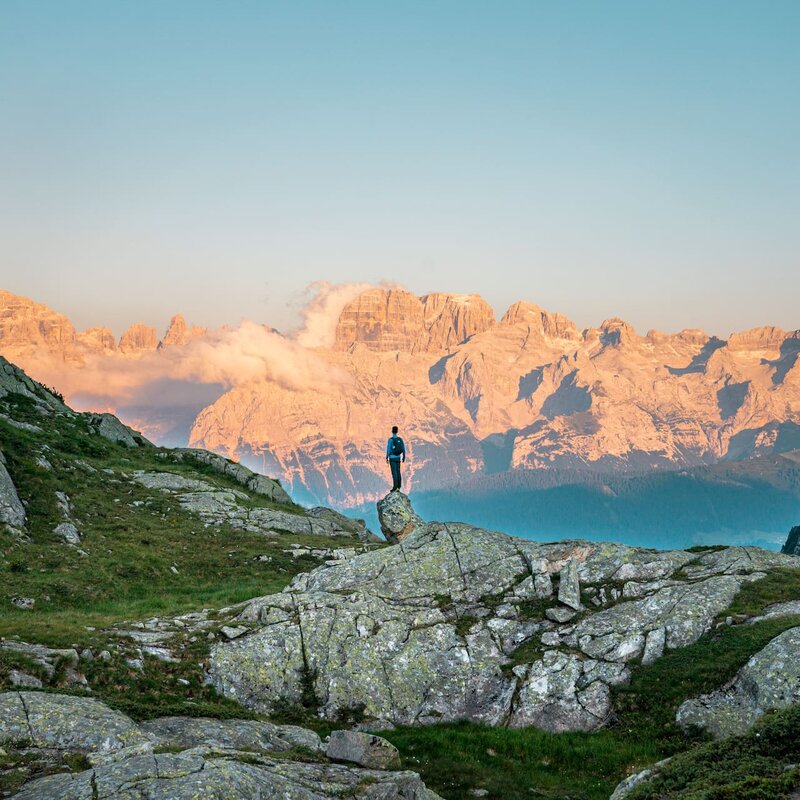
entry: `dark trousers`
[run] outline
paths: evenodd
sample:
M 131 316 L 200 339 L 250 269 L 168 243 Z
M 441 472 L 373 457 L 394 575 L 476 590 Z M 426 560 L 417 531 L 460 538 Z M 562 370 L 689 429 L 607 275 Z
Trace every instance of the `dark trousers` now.
M 401 487 L 401 460 L 389 459 L 393 481 L 393 489 L 399 490 Z

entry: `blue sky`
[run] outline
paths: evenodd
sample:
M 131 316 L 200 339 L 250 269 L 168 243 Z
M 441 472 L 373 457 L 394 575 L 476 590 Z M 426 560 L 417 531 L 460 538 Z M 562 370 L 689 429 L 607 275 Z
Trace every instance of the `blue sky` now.
M 308 282 L 398 281 L 413 291 L 480 292 L 501 312 L 516 299 L 531 300 L 590 326 L 617 314 L 642 330 L 701 326 L 718 334 L 765 323 L 800 328 L 800 3 L 793 1 L 547 2 L 270 2 L 3 0 L 0 4 L 0 287 L 33 297 L 69 314 L 79 326 L 107 323 L 118 331 L 137 319 L 162 327 L 175 310 L 208 326 L 249 318 L 288 328 Z

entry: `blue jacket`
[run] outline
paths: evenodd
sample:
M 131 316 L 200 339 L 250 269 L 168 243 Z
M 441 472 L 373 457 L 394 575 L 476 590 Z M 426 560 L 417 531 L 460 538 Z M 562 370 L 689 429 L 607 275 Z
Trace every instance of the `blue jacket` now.
M 401 437 L 397 436 L 397 437 L 392 436 L 387 440 L 386 457 L 390 459 L 398 461 L 405 456 L 405 448 L 404 443 Z M 392 441 L 395 437 L 398 439 L 400 446 L 400 454 L 392 454 Z

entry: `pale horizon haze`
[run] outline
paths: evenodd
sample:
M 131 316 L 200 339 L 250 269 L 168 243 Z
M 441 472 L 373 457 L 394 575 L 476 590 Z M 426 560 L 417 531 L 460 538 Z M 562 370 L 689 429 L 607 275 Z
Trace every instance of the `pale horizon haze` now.
M 174 312 L 209 328 L 249 318 L 285 330 L 297 327 L 309 283 L 396 283 L 417 292 L 481 293 L 499 315 L 520 298 L 567 315 L 583 328 L 619 315 L 643 332 L 698 327 L 717 335 L 760 325 L 800 328 L 800 47 L 800 4 L 792 2 L 423 2 L 117 2 L 4 0 L 0 10 L 0 288 L 30 297 L 68 315 L 79 328 L 105 324 L 118 333 L 137 320 L 162 330 Z

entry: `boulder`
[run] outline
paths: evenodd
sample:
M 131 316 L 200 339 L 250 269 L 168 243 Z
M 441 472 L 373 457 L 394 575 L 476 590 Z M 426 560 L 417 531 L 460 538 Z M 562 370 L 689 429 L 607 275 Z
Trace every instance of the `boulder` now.
M 80 544 L 81 540 L 80 532 L 72 522 L 63 522 L 54 528 L 53 533 L 65 542 L 65 543 L 75 545 Z
M 800 700 L 800 626 L 783 632 L 749 660 L 730 683 L 711 693 L 688 700 L 679 707 L 676 718 L 682 728 L 692 725 L 702 727 L 717 739 L 744 733 L 760 717 L 768 710 L 784 708 Z
M 347 531 L 358 538 L 363 541 L 381 541 L 379 537 L 375 536 L 367 527 L 364 519 L 354 519 L 346 516 L 332 509 L 321 506 L 309 508 L 306 515 L 320 519 L 325 520 L 342 530 Z
M 19 530 L 25 527 L 26 521 L 26 511 L 19 497 L 11 476 L 7 470 L 4 456 L 0 450 L 0 523 L 8 526 L 13 530 Z
M 423 524 L 423 520 L 415 512 L 407 495 L 399 491 L 389 493 L 377 503 L 377 509 L 381 530 L 386 540 L 394 545 L 407 537 L 419 526 Z
M 332 760 L 353 763 L 364 767 L 378 769 L 392 769 L 400 767 L 400 754 L 396 747 L 385 739 L 376 735 L 358 731 L 342 730 L 336 730 L 331 733 L 325 752 L 328 758 Z
M 565 605 L 577 611 L 582 609 L 580 590 L 580 585 L 576 561 L 570 559 L 562 569 L 560 573 L 558 596 L 558 600 Z
M 52 775 L 31 781 L 15 796 L 15 800 L 119 800 L 146 798 L 150 800 L 196 800 L 201 797 L 219 800 L 262 800 L 266 798 L 281 798 L 285 800 L 339 800 L 343 797 L 362 797 L 366 800 L 441 800 L 436 794 L 428 789 L 417 774 L 412 772 L 387 772 L 345 767 L 328 763 L 306 763 L 227 749 L 220 752 L 205 748 L 195 748 L 178 753 L 166 753 L 134 756 L 78 773 Z
M 130 800 L 134 797 L 152 800 L 195 800 L 200 797 L 221 800 L 260 800 L 267 797 L 294 800 L 338 800 L 343 797 L 362 797 L 366 800 L 440 800 L 413 771 L 388 772 L 331 763 L 323 758 L 319 736 L 302 728 L 240 719 L 223 720 L 175 717 L 151 720 L 140 725 L 92 699 L 31 692 L 7 692 L 0 695 L 0 755 L 25 753 L 20 771 L 40 775 L 43 762 L 59 769 L 55 774 L 28 780 L 14 796 L 18 800 Z M 83 753 L 92 769 L 65 773 L 59 756 L 67 753 Z M 364 759 L 398 765 L 387 756 L 392 745 L 375 743 L 365 750 Z M 306 752 L 295 753 L 295 748 L 314 751 L 315 757 Z
M 159 747 L 186 749 L 201 746 L 268 752 L 284 752 L 298 746 L 317 751 L 322 749 L 320 738 L 316 733 L 296 726 L 286 725 L 276 725 L 265 722 L 232 719 L 222 720 L 204 718 L 168 717 L 142 722 L 141 729 L 152 737 Z
M 125 425 L 115 416 L 109 413 L 87 414 L 87 420 L 90 431 L 95 433 L 110 441 L 129 447 L 153 445 L 138 432 Z
M 38 748 L 50 748 L 75 752 L 109 752 L 132 746 L 150 746 L 151 738 L 139 729 L 134 722 L 124 715 L 91 698 L 26 691 L 0 693 L 0 746 L 25 741 Z

